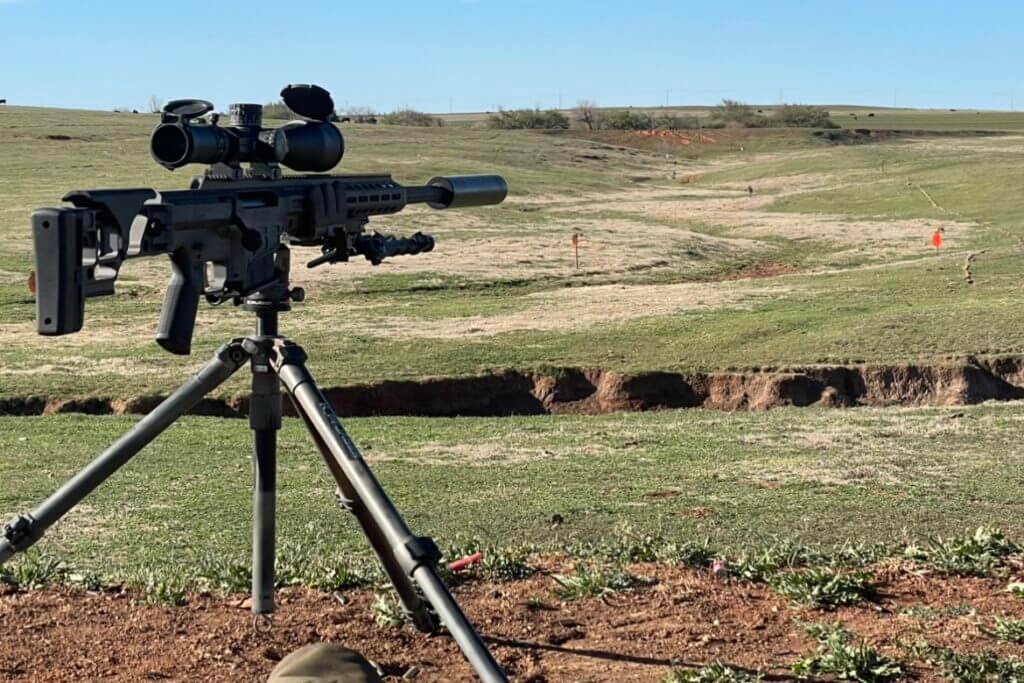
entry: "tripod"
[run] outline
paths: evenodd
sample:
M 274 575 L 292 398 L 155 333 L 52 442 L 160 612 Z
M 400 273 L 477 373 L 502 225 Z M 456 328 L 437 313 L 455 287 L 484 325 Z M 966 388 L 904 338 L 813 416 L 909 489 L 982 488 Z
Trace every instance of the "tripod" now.
M 43 533 L 187 411 L 249 361 L 252 374 L 252 393 L 249 408 L 249 424 L 254 433 L 252 611 L 258 615 L 274 611 L 274 582 L 277 432 L 281 426 L 281 385 L 286 390 L 337 483 L 343 506 L 354 514 L 395 589 L 404 611 L 419 630 L 429 633 L 437 630 L 430 607 L 440 618 L 479 677 L 488 683 L 508 680 L 438 575 L 435 567 L 442 556 L 432 538 L 415 536 L 396 510 L 305 366 L 307 356 L 301 347 L 278 335 L 278 312 L 288 310 L 288 297 L 299 298 L 281 284 L 247 298 L 243 307 L 257 314 L 256 334 L 224 344 L 197 373 L 93 461 L 29 513 L 18 516 L 5 526 L 0 541 L 0 564 L 39 541 Z

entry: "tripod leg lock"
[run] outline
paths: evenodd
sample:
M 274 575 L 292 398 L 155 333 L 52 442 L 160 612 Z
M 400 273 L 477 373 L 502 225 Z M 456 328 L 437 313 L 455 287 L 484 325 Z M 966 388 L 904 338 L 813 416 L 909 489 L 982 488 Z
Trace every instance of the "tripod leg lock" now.
M 43 537 L 43 531 L 31 515 L 26 514 L 17 516 L 3 526 L 3 535 L 14 550 L 19 552 L 26 550 Z
M 432 538 L 424 536 L 411 536 L 404 543 L 404 553 L 400 553 L 398 558 L 403 570 L 411 577 L 420 566 L 436 567 L 442 558 L 442 553 Z
M 308 356 L 302 347 L 287 339 L 279 338 L 272 339 L 273 349 L 273 353 L 270 354 L 270 361 L 276 372 L 280 373 L 281 368 L 286 365 L 296 365 L 303 366 L 308 359 Z

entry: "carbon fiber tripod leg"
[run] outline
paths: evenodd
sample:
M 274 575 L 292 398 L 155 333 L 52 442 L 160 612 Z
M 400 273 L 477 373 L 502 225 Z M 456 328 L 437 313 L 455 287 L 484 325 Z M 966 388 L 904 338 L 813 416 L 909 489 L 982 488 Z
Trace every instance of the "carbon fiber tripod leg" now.
M 507 678 L 436 572 L 435 566 L 441 555 L 432 539 L 414 536 L 391 502 L 305 367 L 306 355 L 300 347 L 286 340 L 277 339 L 270 357 L 273 366 L 311 432 L 343 494 L 359 506 L 357 515 L 387 571 L 394 578 L 399 573 L 406 578 L 395 583 L 403 602 L 412 597 L 401 594 L 410 590 L 409 577 L 419 586 L 481 680 L 491 683 L 506 682 Z M 415 603 L 405 605 L 414 610 L 420 605 L 418 596 Z
M 254 438 L 253 467 L 253 508 L 252 597 L 252 613 L 265 614 L 275 611 L 275 558 L 277 433 L 281 426 L 281 396 L 279 379 L 270 367 L 267 354 L 273 336 L 277 334 L 278 312 L 272 309 L 258 310 L 256 335 L 242 342 L 251 356 L 252 392 L 249 407 L 249 422 Z
M 219 347 L 212 359 L 202 369 L 107 449 L 44 501 L 29 513 L 16 517 L 5 525 L 0 540 L 0 565 L 16 552 L 25 550 L 41 538 L 43 533 L 154 439 L 176 420 L 196 404 L 208 393 L 220 385 L 239 369 L 249 356 L 238 341 Z
M 399 598 L 403 611 L 419 630 L 426 633 L 436 632 L 436 623 L 427 606 L 416 591 L 409 576 L 402 570 L 382 531 L 361 501 L 342 470 L 337 465 L 328 446 L 324 442 L 302 407 L 296 403 L 297 410 L 308 426 L 313 439 L 324 458 L 338 485 L 337 494 L 341 506 L 355 516 L 375 553 L 379 558 Z

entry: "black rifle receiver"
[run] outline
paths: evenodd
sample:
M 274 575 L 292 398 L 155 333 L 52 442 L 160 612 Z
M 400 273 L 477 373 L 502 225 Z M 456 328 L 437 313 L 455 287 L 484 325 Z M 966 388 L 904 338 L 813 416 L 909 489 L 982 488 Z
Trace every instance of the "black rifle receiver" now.
M 504 179 L 495 175 L 436 177 L 421 186 L 403 186 L 387 175 L 281 175 L 280 166 L 295 160 L 295 150 L 300 149 L 299 168 L 338 163 L 343 147 L 340 130 L 327 121 L 296 121 L 278 129 L 263 129 L 253 105 L 245 105 L 245 119 L 230 127 L 218 128 L 216 118 L 200 123 L 195 118 L 210 111 L 204 102 L 179 100 L 171 103 L 151 138 L 151 152 L 169 169 L 197 159 L 216 163 L 187 190 L 160 192 L 149 189 L 72 191 L 62 199 L 73 207 L 39 209 L 32 216 L 36 266 L 37 330 L 42 335 L 61 335 L 80 331 L 84 318 L 84 302 L 87 297 L 112 294 L 121 263 L 128 258 L 167 254 L 172 262 L 172 277 L 165 295 L 156 338 L 161 347 L 175 354 L 190 354 L 192 335 L 200 296 L 212 303 L 250 304 L 261 297 L 275 301 L 300 300 L 301 291 L 288 289 L 289 245 L 320 246 L 323 254 L 309 263 L 310 267 L 362 255 L 376 265 L 387 257 L 431 251 L 434 239 L 419 232 L 407 239 L 364 234 L 370 217 L 397 213 L 410 204 L 422 203 L 440 209 L 493 205 L 503 201 L 508 191 Z M 326 119 L 334 112 L 328 92 L 315 86 L 288 86 L 281 93 L 293 110 Z M 328 149 L 317 150 L 313 140 L 322 140 Z

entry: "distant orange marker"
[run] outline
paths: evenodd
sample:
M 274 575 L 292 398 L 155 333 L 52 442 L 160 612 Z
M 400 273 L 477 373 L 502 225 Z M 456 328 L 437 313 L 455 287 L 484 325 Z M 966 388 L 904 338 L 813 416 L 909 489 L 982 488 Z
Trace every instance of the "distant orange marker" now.
M 29 274 L 28 283 L 28 288 L 30 293 L 34 295 L 36 294 L 36 278 L 35 271 L 31 270 Z
M 931 239 L 933 246 L 937 249 L 942 246 L 942 234 L 941 230 L 936 230 L 933 234 Z

